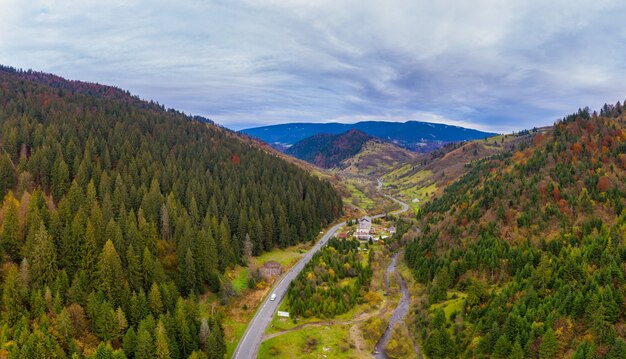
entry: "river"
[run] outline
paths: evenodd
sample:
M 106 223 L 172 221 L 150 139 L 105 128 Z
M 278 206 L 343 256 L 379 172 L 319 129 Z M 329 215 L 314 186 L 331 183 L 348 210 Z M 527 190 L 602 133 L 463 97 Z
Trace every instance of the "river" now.
M 391 338 L 392 330 L 395 324 L 402 323 L 408 312 L 409 304 L 409 298 L 410 300 L 408 289 L 405 281 L 399 273 L 396 273 L 399 280 L 402 296 L 397 306 L 394 310 L 390 318 L 388 326 L 376 345 L 373 352 L 373 356 L 378 359 L 388 359 L 385 349 L 387 346 Z M 396 253 L 392 256 L 392 260 L 386 270 L 385 284 L 387 292 L 389 292 L 389 285 L 390 277 L 396 270 L 397 259 L 398 253 Z M 412 342 L 412 346 L 420 359 L 422 357 L 419 348 Z

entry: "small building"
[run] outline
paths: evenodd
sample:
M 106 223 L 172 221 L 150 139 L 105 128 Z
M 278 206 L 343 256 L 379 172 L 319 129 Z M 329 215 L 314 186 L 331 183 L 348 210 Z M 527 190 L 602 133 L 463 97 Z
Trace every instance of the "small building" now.
M 390 235 L 394 235 L 396 232 L 396 228 L 392 226 L 393 227 L 389 227 L 388 232 L 389 230 Z
M 372 221 L 371 217 L 367 216 L 360 218 L 357 223 L 357 229 L 355 233 L 354 234 L 355 237 L 361 240 L 367 240 L 371 238 L 372 222 Z

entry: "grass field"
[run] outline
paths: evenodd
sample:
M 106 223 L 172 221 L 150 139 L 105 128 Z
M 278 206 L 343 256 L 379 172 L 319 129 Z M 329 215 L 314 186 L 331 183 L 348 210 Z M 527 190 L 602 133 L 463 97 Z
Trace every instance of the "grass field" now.
M 258 358 L 352 358 L 350 344 L 349 325 L 334 325 L 330 326 L 309 327 L 305 330 L 294 331 L 268 340 L 262 343 L 260 347 Z
M 419 209 L 424 202 L 429 200 L 432 195 L 437 191 L 437 187 L 434 183 L 424 187 L 404 187 L 399 189 L 399 197 L 409 205 L 413 213 L 417 213 Z M 417 203 L 412 201 L 417 198 L 419 200 Z
M 264 253 L 257 257 L 253 257 L 251 260 L 252 264 L 259 267 L 269 261 L 273 261 L 277 262 L 285 268 L 290 267 L 298 260 L 303 257 L 306 253 L 311 247 L 310 243 L 305 243 L 286 248 L 287 249 L 276 249 L 269 252 Z
M 358 201 L 356 205 L 366 210 L 370 210 L 374 208 L 374 201 L 370 198 L 365 195 L 365 193 L 355 186 L 355 184 L 347 182 L 345 185 L 349 190 L 351 194 L 352 199 L 347 199 L 343 199 L 351 203 L 355 197 Z
M 446 317 L 449 319 L 451 314 L 455 312 L 459 313 L 461 312 L 467 296 L 465 293 L 457 291 L 449 291 L 447 294 L 447 300 L 443 302 L 431 305 L 430 310 L 431 312 L 439 308 L 443 309 Z

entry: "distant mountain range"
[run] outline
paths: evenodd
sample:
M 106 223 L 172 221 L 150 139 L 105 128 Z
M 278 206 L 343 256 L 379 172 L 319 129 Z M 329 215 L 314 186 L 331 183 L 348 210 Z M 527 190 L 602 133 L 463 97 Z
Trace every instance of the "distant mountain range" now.
M 411 150 L 422 152 L 438 148 L 447 143 L 469 140 L 483 139 L 497 134 L 450 125 L 413 121 L 403 122 L 364 121 L 353 124 L 329 123 L 292 123 L 266 126 L 247 129 L 240 131 L 251 136 L 256 137 L 278 148 L 285 149 L 306 138 L 320 134 L 340 134 L 352 129 L 356 129 L 368 135 L 384 139 Z

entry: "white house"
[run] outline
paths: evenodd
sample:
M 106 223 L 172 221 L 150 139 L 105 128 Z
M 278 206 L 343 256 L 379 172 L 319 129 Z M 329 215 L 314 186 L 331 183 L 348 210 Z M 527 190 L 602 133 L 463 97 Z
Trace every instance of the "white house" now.
M 367 240 L 371 238 L 370 234 L 372 227 L 372 221 L 371 217 L 367 216 L 364 217 L 358 220 L 357 225 L 357 229 L 355 233 L 354 232 L 354 236 L 361 240 Z

